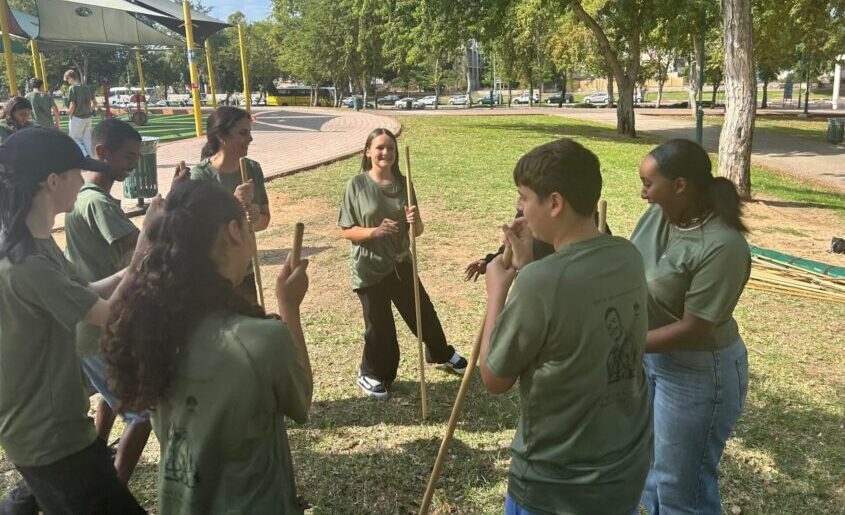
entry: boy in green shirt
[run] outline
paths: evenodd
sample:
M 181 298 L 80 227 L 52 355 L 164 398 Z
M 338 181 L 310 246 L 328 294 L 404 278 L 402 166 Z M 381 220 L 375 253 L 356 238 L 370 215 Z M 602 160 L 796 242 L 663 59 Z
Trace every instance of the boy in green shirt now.
M 60 128 L 60 113 L 51 94 L 42 91 L 43 85 L 43 80 L 36 77 L 29 80 L 29 83 L 31 91 L 24 97 L 32 104 L 33 113 L 36 124 L 43 127 L 52 127 L 58 129 Z
M 115 181 L 122 182 L 137 165 L 140 157 L 141 135 L 127 123 L 116 118 L 109 118 L 97 125 L 93 132 L 94 150 L 98 160 L 108 165 L 108 173 L 88 171 L 84 173 L 85 183 L 78 194 L 73 211 L 66 216 L 65 224 L 67 244 L 66 257 L 74 266 L 82 279 L 88 282 L 98 281 L 115 273 L 128 265 L 140 231 L 121 210 L 120 202 L 109 194 Z M 81 323 L 77 328 L 77 350 L 83 370 L 93 386 L 101 395 L 95 422 L 99 438 L 108 442 L 115 416 L 116 401 L 108 385 L 106 366 L 100 347 L 101 329 L 95 326 Z M 127 412 L 122 415 L 126 424 L 115 458 L 115 465 L 120 479 L 127 483 L 146 444 L 151 428 L 148 413 Z
M 80 83 L 77 73 L 72 69 L 65 72 L 64 79 L 70 86 L 68 92 L 68 111 L 69 123 L 68 134 L 80 147 L 84 155 L 93 156 L 93 150 L 91 145 L 92 129 L 91 118 L 97 105 L 94 93 L 88 85 Z
M 521 269 L 508 296 L 514 272 L 505 270 L 497 257 L 487 268 L 488 313 L 480 355 L 481 377 L 488 391 L 504 394 L 520 379 L 521 412 L 513 444 L 505 513 L 594 513 L 627 515 L 634 512 L 647 473 L 652 440 L 651 414 L 642 362 L 647 328 L 647 290 L 642 259 L 634 246 L 622 238 L 600 234 L 593 218 L 602 187 L 598 157 L 574 141 L 563 139 L 537 147 L 518 161 L 514 174 L 525 218 L 503 229 L 514 252 L 514 266 Z M 531 255 L 532 238 L 554 245 L 555 253 L 528 265 L 524 256 Z

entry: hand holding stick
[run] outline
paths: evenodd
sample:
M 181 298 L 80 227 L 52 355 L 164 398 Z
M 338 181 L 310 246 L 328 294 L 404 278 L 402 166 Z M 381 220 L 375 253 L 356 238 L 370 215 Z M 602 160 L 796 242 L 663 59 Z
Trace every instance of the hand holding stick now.
M 301 257 L 301 253 L 303 241 L 304 231 L 304 224 L 300 222 L 295 225 L 294 237 L 292 249 L 291 254 L 291 265 L 294 270 L 299 263 Z
M 412 221 L 409 225 L 409 230 L 412 264 L 414 283 L 414 293 L 415 303 L 417 336 L 419 352 L 419 372 L 420 378 L 422 419 L 426 419 L 428 414 L 427 395 L 425 379 L 424 362 L 421 307 L 420 294 L 420 287 L 418 273 L 418 265 L 415 240 L 416 238 L 416 224 Z M 410 154 L 409 147 L 405 146 L 407 183 L 406 186 L 408 207 L 415 205 L 413 199 L 413 185 L 411 177 Z
M 264 298 L 263 291 L 257 247 L 257 241 L 254 240 L 253 245 L 253 256 L 252 261 L 256 287 L 259 303 L 260 306 L 264 307 Z M 247 183 L 250 179 L 248 172 L 248 164 L 247 159 L 242 157 L 239 162 L 242 180 L 242 184 Z M 251 232 L 254 234 L 253 223 L 250 220 L 249 224 Z

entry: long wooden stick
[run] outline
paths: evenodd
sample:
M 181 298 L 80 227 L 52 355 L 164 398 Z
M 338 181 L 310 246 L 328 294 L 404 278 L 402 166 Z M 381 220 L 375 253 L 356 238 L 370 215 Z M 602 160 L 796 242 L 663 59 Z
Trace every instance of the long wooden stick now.
M 598 228 L 599 232 L 603 234 L 607 232 L 607 222 L 606 224 L 607 216 L 607 201 L 603 199 L 599 201 L 598 208 Z
M 299 263 L 301 257 L 301 253 L 303 241 L 304 229 L 304 224 L 300 222 L 295 225 L 294 237 L 292 249 L 291 254 L 291 266 L 294 270 Z
M 450 442 L 456 428 L 465 399 L 476 365 L 480 351 L 480 347 L 486 322 L 486 315 L 485 315 L 470 355 L 467 369 L 464 374 L 450 417 L 436 460 L 429 479 L 419 513 L 421 515 L 427 515 L 444 463 Z
M 254 237 L 253 254 L 252 263 L 257 293 L 260 306 L 264 307 L 264 298 L 263 291 L 257 245 L 257 241 Z M 245 157 L 241 157 L 239 163 L 242 180 L 242 184 L 248 182 L 250 179 L 248 171 L 248 161 Z M 250 229 L 253 234 L 255 233 L 252 221 L 249 221 Z
M 420 287 L 418 273 L 418 264 L 415 240 L 416 236 L 415 231 L 416 230 L 415 223 L 409 223 L 409 230 L 412 264 L 413 273 L 416 319 L 416 331 L 418 343 L 419 357 L 419 369 L 421 396 L 421 407 L 422 419 L 425 420 L 428 416 L 427 393 L 425 378 L 422 323 L 420 293 Z M 406 157 L 407 191 L 407 199 L 408 207 L 414 206 L 413 195 L 413 187 L 410 162 L 410 150 L 406 145 L 405 150 Z

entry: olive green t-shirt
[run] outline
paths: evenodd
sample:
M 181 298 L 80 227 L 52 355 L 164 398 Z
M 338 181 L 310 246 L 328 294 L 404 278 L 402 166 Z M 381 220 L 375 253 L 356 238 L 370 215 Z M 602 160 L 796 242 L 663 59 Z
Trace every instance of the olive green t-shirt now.
M 68 106 L 71 102 L 75 102 L 75 110 L 73 116 L 77 118 L 90 118 L 92 114 L 92 107 L 91 102 L 93 98 L 93 94 L 89 86 L 84 84 L 74 84 L 69 87 L 68 94 Z
M 133 251 L 132 247 L 121 248 L 115 243 L 131 234 L 138 235 L 139 229 L 130 221 L 121 208 L 120 202 L 99 186 L 89 182 L 82 187 L 77 197 L 73 211 L 65 216 L 66 246 L 65 255 L 77 271 L 82 279 L 88 283 L 95 282 L 110 276 L 127 266 L 131 259 Z M 80 356 L 87 356 L 99 352 L 100 328 L 86 324 L 80 324 L 77 330 L 77 348 Z
M 10 136 L 16 131 L 35 126 L 33 123 L 29 122 L 23 126 L 19 128 L 15 126 L 11 126 L 4 120 L 0 120 L 0 143 L 3 143 Z
M 708 337 L 709 345 L 714 351 L 728 347 L 739 338 L 738 326 L 732 314 L 749 278 L 751 266 L 750 251 L 743 235 L 738 231 L 725 225 L 718 217 L 713 216 L 700 227 L 686 230 L 680 229 L 664 220 L 661 208 L 654 203 L 642 216 L 631 237 L 631 241 L 643 256 L 649 288 L 649 329 L 661 327 L 680 320 L 686 312 L 714 324 L 714 329 Z
M 210 159 L 206 158 L 196 165 L 191 168 L 190 173 L 191 180 L 211 180 L 221 184 L 226 191 L 233 193 L 238 186 L 242 184 L 242 178 L 240 173 L 225 173 L 218 170 L 211 164 Z M 260 164 L 255 161 L 247 159 L 248 169 L 248 175 L 253 181 L 254 190 L 253 203 L 259 205 L 268 205 L 269 202 L 266 190 L 264 176 Z
M 26 95 L 26 99 L 29 100 L 33 107 L 33 114 L 36 124 L 45 127 L 54 127 L 53 113 L 52 109 L 57 106 L 52 96 L 47 93 L 32 91 Z
M 312 393 L 307 380 L 308 375 L 287 327 L 281 321 L 250 318 L 246 316 L 215 314 L 204 318 L 188 338 L 167 396 L 152 412 L 152 423 L 160 443 L 159 486 L 159 513 L 163 515 L 180 514 L 246 514 L 303 513 L 296 503 L 296 487 L 284 416 L 303 424 L 307 419 L 307 409 Z
M 642 260 L 634 246 L 622 238 L 604 235 L 573 244 L 524 268 L 517 277 L 491 336 L 487 365 L 499 377 L 519 377 L 520 415 L 512 446 L 508 493 L 527 510 L 539 513 L 631 514 L 639 499 L 649 465 L 652 441 L 651 407 L 642 363 L 647 329 L 647 290 Z
M 406 218 L 405 209 L 407 205 L 406 180 L 403 175 L 387 186 L 378 185 L 366 171 L 352 177 L 347 183 L 339 214 L 338 226 L 347 229 L 355 226 L 369 228 L 377 227 L 387 218 L 399 223 L 399 232 L 384 237 L 357 243 L 353 242 L 350 257 L 353 290 L 368 287 L 376 284 L 393 271 L 396 265 L 410 258 L 410 246 L 409 225 Z
M 7 258 L 0 259 L 0 443 L 10 461 L 16 465 L 32 467 L 50 464 L 81 450 L 94 442 L 96 435 L 92 419 L 88 416 L 89 402 L 75 348 L 74 331 L 77 324 L 86 316 L 98 299 L 97 295 L 78 281 L 73 270 L 54 241 L 50 239 L 35 239 L 36 252 L 15 265 Z

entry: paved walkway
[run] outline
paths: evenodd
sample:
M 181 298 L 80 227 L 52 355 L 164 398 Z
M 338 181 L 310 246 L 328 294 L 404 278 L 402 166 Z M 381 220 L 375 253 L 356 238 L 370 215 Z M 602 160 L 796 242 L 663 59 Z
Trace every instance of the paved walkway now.
M 394 118 L 368 112 L 357 112 L 350 110 L 287 107 L 283 108 L 252 108 L 256 121 L 253 125 L 253 141 L 250 147 L 249 157 L 261 163 L 265 178 L 272 179 L 327 164 L 361 152 L 367 136 L 374 128 L 385 127 L 398 134 L 402 125 Z M 161 145 L 157 150 L 158 182 L 159 191 L 164 195 L 170 190 L 173 173 L 180 160 L 184 160 L 188 166 L 198 163 L 205 137 L 187 139 Z M 123 185 L 117 182 L 112 190 L 112 194 L 123 202 L 124 209 L 131 212 L 137 201 L 123 199 Z M 63 215 L 56 219 L 56 228 L 63 228 Z

